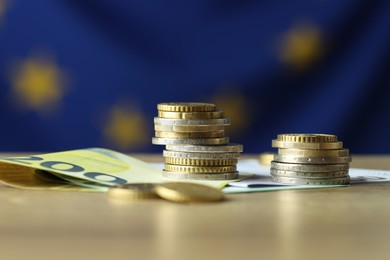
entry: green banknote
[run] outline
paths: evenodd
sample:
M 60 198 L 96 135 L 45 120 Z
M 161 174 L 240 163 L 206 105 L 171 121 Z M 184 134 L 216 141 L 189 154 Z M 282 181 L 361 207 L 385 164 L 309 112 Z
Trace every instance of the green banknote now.
M 162 177 L 160 168 L 121 153 L 106 149 L 96 148 L 83 149 L 29 156 L 0 158 L 0 182 L 14 187 L 34 189 L 70 190 L 91 191 L 105 191 L 111 186 L 129 183 L 161 183 L 171 181 Z M 221 189 L 228 184 L 229 181 L 192 181 L 194 182 L 210 186 Z

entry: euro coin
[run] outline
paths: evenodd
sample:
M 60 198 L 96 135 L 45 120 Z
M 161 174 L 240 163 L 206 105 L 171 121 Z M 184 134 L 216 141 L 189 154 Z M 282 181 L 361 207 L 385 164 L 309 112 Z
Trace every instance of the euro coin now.
M 181 152 L 166 150 L 163 151 L 163 156 L 166 157 L 180 158 L 199 159 L 213 159 L 217 160 L 222 159 L 237 159 L 240 157 L 240 153 L 236 152 L 228 153 L 224 152 L 216 153 L 193 152 Z
M 340 156 L 324 157 L 303 157 L 299 156 L 285 155 L 275 154 L 274 157 L 274 161 L 287 163 L 304 164 L 338 164 L 349 163 L 352 161 L 352 157 L 348 156 L 344 156 L 338 157 Z
M 126 184 L 110 187 L 108 192 L 110 197 L 118 199 L 120 199 L 127 200 L 125 199 L 134 200 L 143 199 L 156 198 L 157 196 L 155 192 L 155 184 L 149 183 L 133 183 L 129 184 Z
M 191 132 L 205 132 L 224 131 L 225 129 L 225 125 L 159 125 L 155 124 L 154 127 L 155 131 L 174 132 L 184 132 L 182 133 Z
M 277 140 L 272 140 L 272 147 L 277 148 L 301 149 L 341 149 L 343 146 L 342 142 L 292 142 L 288 142 Z
M 231 144 L 222 145 L 218 146 L 212 146 L 192 145 L 174 145 L 174 144 L 166 146 L 166 149 L 172 151 L 192 152 L 211 153 L 229 153 L 233 152 L 236 153 L 243 152 L 243 146 L 240 144 L 229 143 Z
M 307 157 L 325 157 L 338 156 L 342 157 L 349 156 L 349 150 L 347 149 L 327 150 L 320 150 L 300 149 L 289 149 L 279 148 L 277 152 L 281 155 L 289 155 Z
M 192 183 L 176 182 L 167 183 L 161 184 L 156 186 L 156 193 L 161 197 L 167 200 L 175 202 L 213 202 L 220 201 L 224 200 L 224 193 L 217 189 L 208 186 Z
M 202 112 L 174 112 L 162 111 L 158 111 L 158 117 L 164 118 L 179 119 L 214 119 L 223 118 L 224 116 L 224 112 L 222 111 Z
M 280 169 L 278 170 L 295 171 L 315 172 L 336 171 L 342 171 L 347 170 L 349 169 L 349 165 L 348 163 L 344 164 L 337 164 L 323 165 L 303 164 L 283 163 L 272 161 L 271 164 L 271 168 Z
M 183 165 L 165 164 L 164 166 L 164 170 L 173 172 L 190 173 L 206 173 L 210 174 L 215 173 L 225 173 L 238 171 L 235 165 L 227 166 L 207 166 L 209 167 L 203 166 L 191 166 Z
M 179 138 L 181 139 L 175 138 L 160 138 L 154 137 L 152 138 L 152 142 L 153 144 L 162 145 L 171 145 L 169 144 L 180 145 L 180 144 L 184 145 L 188 144 L 193 145 L 222 145 L 227 144 L 229 143 L 229 139 L 228 137 L 218 138 L 201 138 L 197 139 L 193 138 Z
M 224 137 L 224 131 L 206 132 L 190 132 L 186 133 L 168 132 L 156 131 L 155 134 L 156 137 L 165 138 L 220 138 Z
M 270 166 L 272 159 L 273 161 L 274 155 L 273 153 L 263 153 L 259 155 L 259 163 L 263 165 Z
M 230 125 L 231 123 L 231 119 L 226 117 L 225 118 L 213 119 L 177 119 L 165 118 L 155 117 L 154 119 L 154 123 L 158 125 L 183 125 L 187 126 L 198 125 Z
M 272 179 L 274 182 L 287 184 L 298 185 L 346 185 L 350 183 L 350 178 L 348 177 L 334 178 L 328 179 L 330 178 L 298 178 L 286 177 L 276 176 L 272 175 Z
M 165 163 L 170 164 L 180 165 L 199 166 L 221 166 L 232 165 L 236 165 L 238 161 L 238 159 L 200 159 L 182 158 L 166 157 L 165 159 Z
M 337 141 L 337 137 L 336 135 L 324 134 L 280 134 L 278 135 L 277 136 L 277 140 L 288 142 L 335 142 Z
M 216 110 L 216 106 L 217 105 L 208 103 L 188 102 L 171 102 L 169 103 L 161 103 L 157 105 L 157 109 L 160 111 L 181 112 L 205 112 L 214 111 Z
M 239 175 L 237 171 L 236 172 L 222 173 L 204 174 L 194 173 L 196 174 L 190 173 L 182 173 L 165 171 L 165 169 L 162 174 L 163 177 L 171 179 L 184 180 L 186 179 L 191 180 L 233 180 L 238 179 Z
M 333 178 L 348 177 L 348 170 L 337 171 L 323 172 L 310 172 L 294 171 L 278 170 L 280 169 L 271 168 L 270 171 L 271 171 L 271 175 L 276 176 L 284 177 L 313 178 Z

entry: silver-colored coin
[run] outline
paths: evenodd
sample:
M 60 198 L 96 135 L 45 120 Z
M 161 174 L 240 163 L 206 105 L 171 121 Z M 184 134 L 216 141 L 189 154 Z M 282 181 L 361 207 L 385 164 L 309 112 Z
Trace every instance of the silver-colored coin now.
M 175 151 L 165 150 L 163 152 L 163 156 L 165 157 L 178 158 L 201 159 L 213 159 L 217 160 L 224 159 L 237 159 L 240 157 L 240 153 L 233 152 L 225 153 L 213 153 L 193 152 L 179 152 Z
M 274 182 L 281 183 L 296 185 L 346 185 L 350 183 L 350 177 L 332 178 L 325 178 L 327 179 L 321 178 L 298 178 L 288 177 L 272 176 L 272 179 Z
M 197 174 L 179 173 L 167 171 L 163 170 L 162 175 L 163 177 L 173 179 L 177 179 L 198 180 L 231 180 L 238 179 L 239 175 L 237 171 L 235 172 L 226 173 L 218 174 Z
M 157 125 L 185 125 L 189 126 L 198 125 L 230 125 L 231 123 L 231 119 L 226 117 L 225 118 L 215 119 L 173 119 L 156 117 L 154 119 L 154 123 Z
M 311 149 L 295 149 L 279 148 L 278 150 L 278 154 L 291 156 L 312 157 L 325 157 L 338 156 L 342 157 L 349 156 L 349 151 L 348 149 L 344 149 L 324 150 L 325 149 L 320 150 L 316 149 L 317 150 Z
M 293 156 L 276 154 L 274 156 L 274 161 L 287 163 L 306 164 L 338 164 L 349 163 L 353 160 L 351 156 L 341 157 L 336 156 L 328 157 L 307 157 Z
M 325 178 L 323 179 L 330 178 L 334 178 L 347 177 L 348 175 L 348 170 L 339 171 L 321 172 L 310 172 L 294 171 L 278 170 L 280 169 L 271 168 L 270 171 L 272 176 L 287 177 L 308 178 Z
M 224 131 L 226 126 L 224 125 L 161 125 L 155 124 L 154 127 L 155 131 L 177 132 L 179 133 L 196 132 L 207 132 L 220 131 Z
M 272 140 L 272 147 L 277 148 L 298 149 L 340 149 L 343 147 L 343 143 L 338 141 L 336 142 L 290 142 L 282 141 L 275 139 L 276 140 Z
M 272 161 L 271 164 L 271 168 L 274 168 L 279 170 L 292 171 L 313 172 L 319 172 L 340 171 L 344 171 L 349 169 L 349 165 L 348 163 L 342 164 L 332 164 L 328 165 L 324 164 L 319 165 L 307 164 L 282 163 L 281 162 Z
M 229 143 L 231 144 L 216 146 L 212 146 L 192 145 L 174 145 L 174 144 L 165 146 L 167 147 L 165 148 L 170 151 L 187 152 L 194 153 L 192 152 L 207 153 L 236 153 L 243 152 L 243 145 L 239 144 Z
M 152 143 L 158 145 L 181 145 L 179 144 L 186 145 L 188 144 L 193 145 L 224 145 L 229 143 L 229 139 L 228 137 L 220 138 L 196 138 L 198 139 L 190 138 L 161 138 L 153 137 L 152 139 Z

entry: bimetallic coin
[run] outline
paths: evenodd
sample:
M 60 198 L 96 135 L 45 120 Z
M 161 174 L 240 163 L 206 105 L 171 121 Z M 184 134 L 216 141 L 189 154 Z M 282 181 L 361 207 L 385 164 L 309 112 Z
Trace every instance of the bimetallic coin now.
M 271 162 L 272 161 L 274 157 L 274 153 L 263 153 L 259 155 L 259 163 L 263 165 L 270 166 Z
M 342 164 L 332 164 L 328 165 L 322 164 L 323 165 L 304 164 L 284 163 L 273 161 L 271 163 L 271 168 L 274 168 L 279 170 L 294 171 L 313 172 L 317 172 L 338 171 L 342 171 L 347 170 L 349 169 L 349 165 L 348 163 Z
M 133 183 L 129 184 L 125 184 L 111 187 L 110 188 L 108 192 L 111 198 L 120 199 L 127 200 L 125 199 L 135 200 L 142 199 L 157 198 L 157 196 L 155 190 L 155 186 L 157 185 L 150 183 Z
M 281 170 L 273 168 L 270 169 L 271 175 L 276 176 L 284 177 L 305 178 L 322 178 L 324 179 L 329 178 L 333 178 L 348 177 L 348 170 L 339 171 L 321 172 L 311 172 L 291 171 Z
M 352 161 L 352 157 L 348 156 L 342 157 L 337 156 L 327 157 L 307 157 L 295 156 L 283 155 L 275 154 L 274 157 L 274 161 L 287 163 L 304 164 L 338 164 L 349 163 Z
M 303 156 L 301 157 L 323 157 L 340 156 L 342 157 L 349 156 L 349 150 L 347 149 L 327 150 L 320 150 L 300 149 L 289 149 L 279 148 L 278 151 L 279 154 L 282 155 Z
M 228 137 L 220 138 L 204 138 L 200 139 L 188 138 L 161 138 L 153 137 L 152 139 L 152 143 L 158 145 L 171 145 L 169 144 L 176 145 L 180 144 L 184 145 L 188 144 L 193 145 L 222 145 L 227 144 L 229 143 L 229 139 Z
M 240 144 L 229 143 L 231 144 L 216 146 L 212 146 L 192 145 L 175 145 L 171 144 L 166 146 L 166 149 L 172 151 L 192 152 L 211 153 L 236 153 L 243 152 L 243 146 Z
M 179 173 L 175 172 L 163 171 L 162 176 L 166 178 L 184 180 L 182 179 L 195 180 L 233 180 L 238 179 L 239 175 L 238 172 L 222 173 L 207 174 L 203 174 L 195 173 L 196 174 L 190 173 Z
M 158 111 L 158 117 L 164 118 L 179 119 L 214 119 L 223 118 L 224 116 L 224 112 L 222 111 L 202 112 L 172 112 L 162 111 Z
M 164 170 L 173 172 L 188 173 L 210 173 L 208 174 L 217 173 L 225 173 L 238 171 L 235 165 L 225 166 L 208 166 L 210 167 L 202 166 L 191 166 L 183 165 L 165 164 L 164 166 Z
M 175 119 L 165 118 L 155 117 L 154 119 L 154 123 L 158 125 L 183 125 L 187 126 L 200 125 L 230 125 L 231 123 L 231 119 L 226 117 L 225 118 L 213 119 Z
M 207 153 L 199 151 L 200 152 L 181 152 L 166 150 L 163 151 L 163 156 L 165 157 L 189 159 L 205 159 L 209 160 L 214 159 L 212 160 L 231 159 L 237 159 L 240 157 L 240 153 L 236 152 L 231 152 L 225 153 L 227 152 L 211 153 Z
M 214 104 L 209 103 L 189 102 L 171 102 L 169 103 L 161 103 L 157 105 L 157 109 L 160 111 L 182 112 L 202 112 L 215 111 L 216 109 L 216 105 Z
M 165 159 L 165 163 L 168 164 L 182 165 L 195 166 L 221 166 L 232 165 L 236 165 L 238 161 L 238 159 L 198 159 L 184 158 L 166 157 Z
M 224 137 L 224 131 L 204 132 L 189 132 L 185 133 L 169 132 L 156 131 L 155 134 L 156 137 L 165 138 L 220 138 Z
M 277 140 L 281 141 L 290 142 L 335 142 L 337 141 L 337 137 L 336 135 L 324 134 L 281 134 L 277 135 Z
M 346 185 L 350 183 L 350 177 L 332 178 L 331 179 L 325 178 L 327 179 L 319 178 L 296 178 L 288 177 L 272 176 L 272 179 L 274 182 L 281 183 L 296 185 Z
M 301 149 L 340 149 L 343 147 L 343 143 L 341 142 L 292 142 L 288 142 L 277 140 L 272 140 L 272 147 L 277 148 Z
M 220 131 L 224 131 L 225 129 L 225 125 L 198 125 L 200 126 L 193 125 L 195 126 L 189 125 L 185 125 L 181 126 L 177 125 L 161 125 L 155 124 L 154 127 L 155 131 L 174 132 L 184 132 L 182 133 L 191 132 L 207 132 Z
M 193 183 L 175 182 L 170 183 L 166 183 L 160 184 L 156 186 L 156 193 L 161 197 L 167 200 L 175 202 L 211 202 L 220 201 L 224 200 L 224 193 L 218 189 L 203 185 Z

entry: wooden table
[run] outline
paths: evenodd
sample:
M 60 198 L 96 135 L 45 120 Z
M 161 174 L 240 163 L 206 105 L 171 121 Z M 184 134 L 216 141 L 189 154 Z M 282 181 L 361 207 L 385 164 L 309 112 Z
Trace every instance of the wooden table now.
M 390 183 L 356 185 L 340 188 L 265 192 L 227 195 L 228 200 L 222 203 L 200 204 L 177 204 L 162 200 L 138 201 L 122 203 L 112 201 L 104 193 L 39 191 L 23 190 L 0 186 L 0 259 L 185 259 L 207 260 L 212 259 L 386 259 L 390 259 Z M 355 156 L 351 167 L 390 169 L 390 156 Z M 138 155 L 138 157 L 147 160 L 154 160 L 161 157 Z

